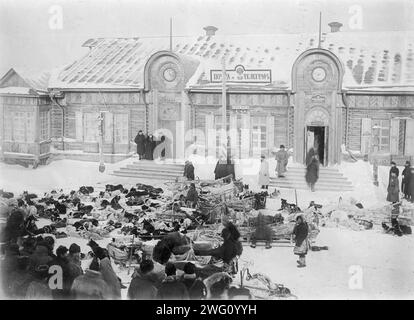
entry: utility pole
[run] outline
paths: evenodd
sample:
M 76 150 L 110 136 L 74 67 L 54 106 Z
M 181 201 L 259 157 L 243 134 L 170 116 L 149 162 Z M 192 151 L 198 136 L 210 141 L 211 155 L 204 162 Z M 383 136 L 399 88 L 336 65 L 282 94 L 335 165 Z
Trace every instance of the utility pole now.
M 227 79 L 226 68 L 225 56 L 223 56 L 222 61 L 222 123 L 223 129 L 225 133 L 226 138 L 225 141 L 222 141 L 223 145 L 224 155 L 227 161 L 227 149 L 228 145 L 227 130 L 227 108 L 226 83 Z
M 321 24 L 322 14 L 320 11 L 319 20 L 319 37 L 318 44 L 318 48 L 321 48 Z
M 170 18 L 170 49 L 171 53 L 173 51 L 172 36 L 172 18 Z
M 104 126 L 104 112 L 100 112 L 100 114 L 98 118 L 99 122 L 98 126 L 99 132 L 99 147 L 100 157 L 99 172 L 103 173 L 105 171 L 105 167 L 103 155 L 103 144 Z

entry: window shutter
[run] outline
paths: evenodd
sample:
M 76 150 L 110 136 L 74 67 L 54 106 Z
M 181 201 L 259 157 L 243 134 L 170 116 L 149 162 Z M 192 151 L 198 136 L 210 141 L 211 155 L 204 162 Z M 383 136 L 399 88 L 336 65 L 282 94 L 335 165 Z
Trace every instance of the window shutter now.
M 361 153 L 364 155 L 369 153 L 370 152 L 371 138 L 371 133 L 372 127 L 370 118 L 362 118 L 361 121 Z
M 407 119 L 406 121 L 406 125 L 405 144 L 405 154 L 408 155 L 414 156 L 414 119 Z
M 76 111 L 75 114 L 76 139 L 78 141 L 83 141 L 83 116 L 82 112 L 78 111 Z
M 274 133 L 275 129 L 274 124 L 275 123 L 274 118 L 273 116 L 268 116 L 266 120 L 267 120 L 266 129 L 267 129 L 266 136 L 266 144 L 268 151 L 268 155 L 270 155 L 270 152 L 273 150 L 274 146 Z
M 206 132 L 207 150 L 207 155 L 210 156 L 215 156 L 215 152 L 216 136 L 214 132 L 214 115 L 212 114 L 207 114 L 205 117 L 205 128 Z
M 398 154 L 399 138 L 399 119 L 391 119 L 390 136 L 390 150 L 391 154 L 396 155 Z
M 114 114 L 112 113 L 105 113 L 104 116 L 104 141 L 107 143 L 113 143 L 114 121 L 113 120 L 114 118 Z

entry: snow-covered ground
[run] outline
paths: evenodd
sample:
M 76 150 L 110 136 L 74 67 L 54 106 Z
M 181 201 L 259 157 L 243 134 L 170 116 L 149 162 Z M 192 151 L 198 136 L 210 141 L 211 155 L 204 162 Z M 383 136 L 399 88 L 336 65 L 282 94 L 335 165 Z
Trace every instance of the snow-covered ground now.
M 255 250 L 245 245 L 242 260 L 253 261 L 254 265 L 250 269 L 251 273 L 260 272 L 269 275 L 274 282 L 284 284 L 300 299 L 414 299 L 414 239 L 412 235 L 400 237 L 383 234 L 381 230 L 376 228 L 368 231 L 356 231 L 334 228 L 322 228 L 315 245 L 328 246 L 329 250 L 310 252 L 307 257 L 307 267 L 301 269 L 296 267 L 297 256 L 293 255 L 293 247 L 289 244 L 279 244 L 268 250 L 259 245 Z M 138 182 L 153 183 L 149 181 L 112 176 L 108 173 L 129 161 L 113 164 L 109 164 L 105 173 L 99 173 L 97 163 L 66 160 L 60 160 L 34 170 L 0 163 L 0 188 L 17 194 L 25 190 L 32 192 L 45 192 L 55 189 L 73 190 L 84 184 L 103 188 L 105 183 L 120 183 L 131 185 Z M 353 198 L 368 208 L 386 203 L 386 185 L 388 177 L 388 167 L 379 167 L 379 187 L 375 187 L 372 182 L 372 167 L 366 162 L 360 161 L 356 163 L 344 163 L 337 167 L 353 183 L 355 190 L 351 192 L 311 192 L 304 190 L 297 190 L 298 204 L 305 209 L 311 200 L 323 205 L 337 203 L 340 198 Z M 295 202 L 295 194 L 293 190 L 282 189 L 279 199 L 269 199 L 267 205 L 268 209 L 279 209 L 281 197 L 291 202 Z M 62 244 L 68 246 L 73 242 L 79 243 L 85 253 L 88 249 L 85 239 L 73 238 L 57 239 L 57 245 Z M 211 178 L 210 167 L 214 168 L 214 164 L 200 166 L 196 162 L 196 174 L 203 178 Z M 130 276 L 126 270 L 119 270 L 121 278 L 125 283 L 129 282 Z M 247 178 L 253 187 L 255 177 L 251 175 Z M 111 239 L 106 239 L 99 243 L 104 245 Z M 275 164 L 270 160 L 271 171 Z M 259 165 L 253 162 L 253 168 Z M 256 169 L 250 169 L 251 173 Z

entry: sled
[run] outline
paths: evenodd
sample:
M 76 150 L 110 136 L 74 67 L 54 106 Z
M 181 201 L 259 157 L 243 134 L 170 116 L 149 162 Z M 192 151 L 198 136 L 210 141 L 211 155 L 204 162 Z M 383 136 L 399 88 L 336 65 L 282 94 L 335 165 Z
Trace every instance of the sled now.
M 295 300 L 299 298 L 291 293 L 290 289 L 281 284 L 277 284 L 272 281 L 268 276 L 260 273 L 250 274 L 249 266 L 253 266 L 253 262 L 249 261 L 250 262 L 245 262 L 243 267 L 240 272 L 240 287 L 249 289 L 250 293 L 254 299 L 267 300 Z M 251 284 L 247 282 L 252 282 L 255 280 L 263 285 L 263 287 Z

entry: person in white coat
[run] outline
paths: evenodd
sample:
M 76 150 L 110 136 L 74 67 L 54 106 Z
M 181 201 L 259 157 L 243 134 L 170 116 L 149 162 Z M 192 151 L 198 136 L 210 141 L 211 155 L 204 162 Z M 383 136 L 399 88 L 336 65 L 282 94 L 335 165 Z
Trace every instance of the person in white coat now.
M 261 161 L 259 175 L 259 185 L 260 185 L 262 189 L 268 189 L 268 186 L 270 181 L 269 172 L 269 165 L 263 154 L 261 157 Z

